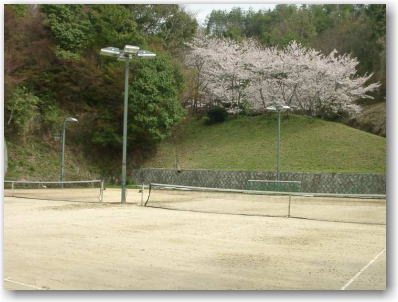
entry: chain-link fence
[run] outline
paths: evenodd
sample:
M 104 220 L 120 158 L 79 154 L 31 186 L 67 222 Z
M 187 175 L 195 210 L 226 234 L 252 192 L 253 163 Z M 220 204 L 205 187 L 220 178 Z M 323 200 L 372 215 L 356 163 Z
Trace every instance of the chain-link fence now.
M 134 180 L 136 184 L 143 184 L 156 183 L 217 188 L 240 189 L 247 189 L 249 180 L 276 180 L 276 172 L 258 171 L 239 171 L 217 170 L 180 170 L 149 168 L 144 168 L 133 171 Z M 361 174 L 339 173 L 289 172 L 280 172 L 280 181 L 301 181 L 301 192 L 321 193 L 354 194 L 386 194 L 386 176 L 383 174 Z

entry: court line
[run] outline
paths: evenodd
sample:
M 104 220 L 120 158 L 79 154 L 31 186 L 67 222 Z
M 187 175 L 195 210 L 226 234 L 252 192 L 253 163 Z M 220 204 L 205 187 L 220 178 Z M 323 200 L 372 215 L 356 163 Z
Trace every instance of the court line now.
M 35 285 L 28 284 L 21 282 L 12 280 L 8 278 L 5 278 L 4 281 L 5 281 L 16 284 L 32 288 L 40 290 L 47 290 L 47 288 L 35 286 Z
M 385 248 L 377 254 L 374 258 L 370 260 L 368 264 L 367 264 L 351 278 L 340 290 L 344 290 L 354 281 L 372 264 L 377 260 L 380 255 L 386 251 L 386 248 Z

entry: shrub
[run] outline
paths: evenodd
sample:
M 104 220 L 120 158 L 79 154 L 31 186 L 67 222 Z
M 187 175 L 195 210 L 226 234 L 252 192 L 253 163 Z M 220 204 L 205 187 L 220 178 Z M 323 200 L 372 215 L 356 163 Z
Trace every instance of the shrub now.
M 7 125 L 13 125 L 18 133 L 24 136 L 28 133 L 30 133 L 36 125 L 38 116 L 38 106 L 40 102 L 40 99 L 25 88 L 25 87 L 21 86 L 17 87 L 11 97 L 6 100 L 6 113 Z
M 227 118 L 228 117 L 228 113 L 226 109 L 223 107 L 212 107 L 207 113 L 207 117 L 206 124 L 210 125 L 213 124 L 224 122 Z

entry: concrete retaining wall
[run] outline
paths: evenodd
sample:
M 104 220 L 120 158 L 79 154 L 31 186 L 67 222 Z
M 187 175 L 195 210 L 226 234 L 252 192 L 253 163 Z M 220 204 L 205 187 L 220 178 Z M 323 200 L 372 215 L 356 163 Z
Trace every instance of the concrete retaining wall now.
M 247 181 L 255 179 L 272 180 L 276 180 L 276 173 L 264 171 L 240 171 L 218 170 L 183 170 L 180 172 L 170 169 L 144 168 L 133 171 L 133 177 L 136 184 L 141 184 L 158 183 L 179 185 L 196 186 L 218 188 L 243 189 L 247 189 Z M 302 192 L 323 193 L 360 194 L 386 194 L 386 176 L 383 174 L 362 174 L 340 173 L 324 173 L 302 172 L 280 172 L 280 180 L 285 181 L 302 181 Z

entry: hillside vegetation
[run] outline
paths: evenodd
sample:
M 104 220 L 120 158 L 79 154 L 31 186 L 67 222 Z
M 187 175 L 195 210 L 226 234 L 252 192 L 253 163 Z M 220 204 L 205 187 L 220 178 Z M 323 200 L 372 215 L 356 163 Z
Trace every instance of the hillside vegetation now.
M 177 160 L 181 169 L 216 169 L 239 170 L 266 170 L 271 171 L 276 168 L 276 116 L 272 114 L 252 117 L 238 117 L 219 124 L 207 125 L 201 120 L 190 118 L 180 125 L 175 141 L 169 139 L 161 143 L 155 156 L 149 160 L 145 162 L 145 167 L 176 168 L 176 161 L 175 152 L 177 152 Z M 281 171 L 347 172 L 360 173 L 385 173 L 386 157 L 386 142 L 385 138 L 378 136 L 337 123 L 295 115 L 285 115 L 282 120 Z
M 385 137 L 386 135 L 386 104 L 383 102 L 380 103 L 370 104 L 366 106 L 363 106 L 363 111 L 356 117 L 350 120 L 345 122 L 349 125 L 356 128 Z
M 8 166 L 6 176 L 6 180 L 26 180 L 49 181 L 59 180 L 60 176 L 60 143 L 54 141 L 42 140 L 36 137 L 32 136 L 29 140 L 22 142 L 18 140 L 7 140 Z M 97 165 L 93 164 L 92 159 L 88 157 L 77 145 L 66 144 L 65 149 L 65 170 L 64 179 L 68 181 L 73 180 L 89 180 L 98 179 L 102 174 Z
M 255 40 L 263 46 L 281 49 L 294 40 L 307 48 L 314 48 L 324 55 L 335 49 L 342 55 L 350 55 L 359 60 L 353 76 L 372 76 L 371 82 L 380 83 L 380 88 L 370 94 L 374 97 L 374 108 L 364 108 L 364 114 L 350 121 L 351 126 L 385 136 L 385 5 L 277 5 L 273 11 L 244 12 L 238 8 L 229 12 L 213 11 L 204 27 L 199 25 L 193 15 L 177 4 L 6 4 L 4 9 L 4 136 L 8 150 L 8 169 L 5 179 L 46 180 L 59 180 L 60 143 L 53 138 L 60 135 L 65 118 L 74 117 L 80 122 L 68 128 L 65 156 L 65 180 L 103 178 L 115 183 L 120 180 L 124 105 L 124 64 L 115 58 L 100 56 L 100 49 L 113 46 L 123 50 L 125 45 L 134 45 L 157 54 L 149 61 L 134 56 L 130 64 L 128 99 L 128 176 L 133 169 L 144 166 L 175 167 L 175 145 L 182 168 L 243 169 L 271 170 L 275 168 L 275 118 L 269 115 L 228 119 L 226 123 L 209 126 L 188 114 L 205 114 L 215 105 L 203 106 L 209 99 L 203 82 L 198 81 L 201 64 L 194 67 L 184 62 L 195 37 L 203 34 L 211 38 L 229 38 L 233 41 Z M 290 116 L 282 124 L 282 170 L 301 171 L 385 172 L 385 139 L 339 124 L 304 117 Z M 250 97 L 239 92 L 240 106 L 236 112 L 253 114 L 246 102 Z M 273 82 L 286 83 L 288 74 L 283 70 L 269 75 Z M 236 82 L 233 87 L 247 87 L 250 81 L 246 80 Z M 176 146 L 169 137 L 172 131 L 178 132 Z M 337 115 L 334 121 L 347 122 Z M 228 109 L 223 99 L 216 101 Z M 230 93 L 229 87 L 224 87 L 222 93 Z M 273 100 L 275 93 L 268 91 Z M 337 82 L 335 90 L 342 88 Z

